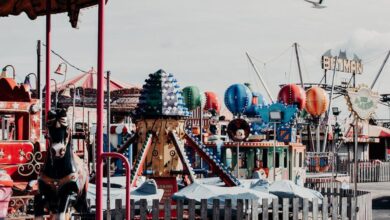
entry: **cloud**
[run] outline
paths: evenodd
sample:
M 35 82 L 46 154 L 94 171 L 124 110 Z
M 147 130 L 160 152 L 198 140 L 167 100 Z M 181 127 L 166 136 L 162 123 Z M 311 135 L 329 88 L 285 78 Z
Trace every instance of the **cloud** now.
M 390 49 L 390 32 L 381 32 L 373 30 L 369 30 L 360 28 L 355 31 L 343 42 L 339 44 L 337 51 L 340 49 L 355 53 L 364 60 L 364 58 L 368 58 L 372 56 Z

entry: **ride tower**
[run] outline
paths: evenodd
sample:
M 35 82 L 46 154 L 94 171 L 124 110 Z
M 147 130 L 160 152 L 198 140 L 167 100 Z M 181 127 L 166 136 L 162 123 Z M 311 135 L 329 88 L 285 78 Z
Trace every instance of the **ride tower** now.
M 145 154 L 145 159 L 142 163 L 143 168 L 143 172 L 153 177 L 168 177 L 172 176 L 172 171 L 182 170 L 183 167 L 176 149 L 169 133 L 173 133 L 181 140 L 185 133 L 185 120 L 190 114 L 184 103 L 180 87 L 172 74 L 168 74 L 163 70 L 159 70 L 151 75 L 145 81 L 139 103 L 136 110 L 137 118 L 136 123 L 138 139 L 137 149 L 138 155 L 135 164 L 142 162 L 137 160 L 142 159 L 142 153 Z M 143 148 L 150 144 L 147 151 Z

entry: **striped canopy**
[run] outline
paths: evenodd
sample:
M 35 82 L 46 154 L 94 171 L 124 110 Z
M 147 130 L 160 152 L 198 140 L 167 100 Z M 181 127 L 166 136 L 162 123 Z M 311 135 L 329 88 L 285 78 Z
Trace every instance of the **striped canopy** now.
M 68 12 L 69 20 L 73 28 L 76 28 L 80 11 L 80 9 L 93 6 L 99 3 L 97 0 L 50 0 L 50 10 L 47 9 L 47 0 L 0 0 L 0 17 L 3 17 L 11 15 L 18 15 L 25 12 L 29 18 L 33 20 L 37 18 L 37 16 L 45 16 L 49 10 L 50 14 L 54 14 Z
M 91 89 L 97 89 L 97 76 L 96 71 L 92 68 L 91 70 L 86 73 L 83 73 L 75 77 L 68 80 L 63 83 L 59 83 L 57 86 L 58 91 L 64 90 L 68 85 L 72 89 L 74 84 L 76 88 Z M 126 83 L 110 78 L 110 91 L 113 91 L 121 89 L 128 88 L 138 87 L 138 86 Z M 51 91 L 55 91 L 55 84 L 51 82 Z M 104 77 L 104 90 L 105 92 L 107 87 L 106 84 L 106 77 Z

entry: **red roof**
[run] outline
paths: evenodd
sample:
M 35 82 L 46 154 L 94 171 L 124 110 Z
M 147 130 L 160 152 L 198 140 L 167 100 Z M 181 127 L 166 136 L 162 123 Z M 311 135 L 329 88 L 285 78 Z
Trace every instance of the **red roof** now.
M 97 89 L 97 76 L 96 71 L 92 68 L 91 70 L 86 73 L 83 73 L 63 83 L 60 83 L 56 86 L 58 86 L 58 91 L 60 91 L 66 88 L 69 84 L 71 89 L 72 87 L 72 83 L 77 88 L 82 87 L 80 88 L 89 89 Z M 126 88 L 138 87 L 138 86 L 118 81 L 112 78 L 110 78 L 110 91 L 113 91 Z M 54 83 L 51 83 L 51 91 L 55 91 L 55 87 Z M 104 77 L 104 91 L 106 91 L 106 77 Z

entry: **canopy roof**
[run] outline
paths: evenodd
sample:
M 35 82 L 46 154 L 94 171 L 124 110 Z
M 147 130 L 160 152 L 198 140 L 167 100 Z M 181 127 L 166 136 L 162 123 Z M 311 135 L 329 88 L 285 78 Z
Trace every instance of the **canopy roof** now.
M 18 15 L 25 12 L 29 18 L 33 20 L 40 16 L 45 15 L 48 13 L 53 14 L 67 12 L 68 14 L 71 25 L 75 28 L 77 27 L 78 18 L 79 14 L 81 8 L 89 7 L 98 4 L 98 0 L 50 0 L 50 2 L 46 2 L 49 0 L 2 0 L 0 3 L 0 17 L 3 17 L 11 15 Z M 50 5 L 50 10 L 46 10 L 48 5 Z
M 91 70 L 86 73 L 83 73 L 77 76 L 70 79 L 63 83 L 59 83 L 57 86 L 57 90 L 59 91 L 63 90 L 68 86 L 70 86 L 70 88 L 73 88 L 73 84 L 76 88 L 91 89 L 97 90 L 97 76 L 96 71 L 92 68 Z M 138 86 L 126 83 L 110 78 L 110 91 L 113 91 L 128 88 L 134 88 L 134 87 L 138 88 Z M 107 79 L 105 76 L 104 79 L 104 90 L 105 92 L 107 87 L 106 84 Z M 55 84 L 51 83 L 51 91 L 55 91 Z

